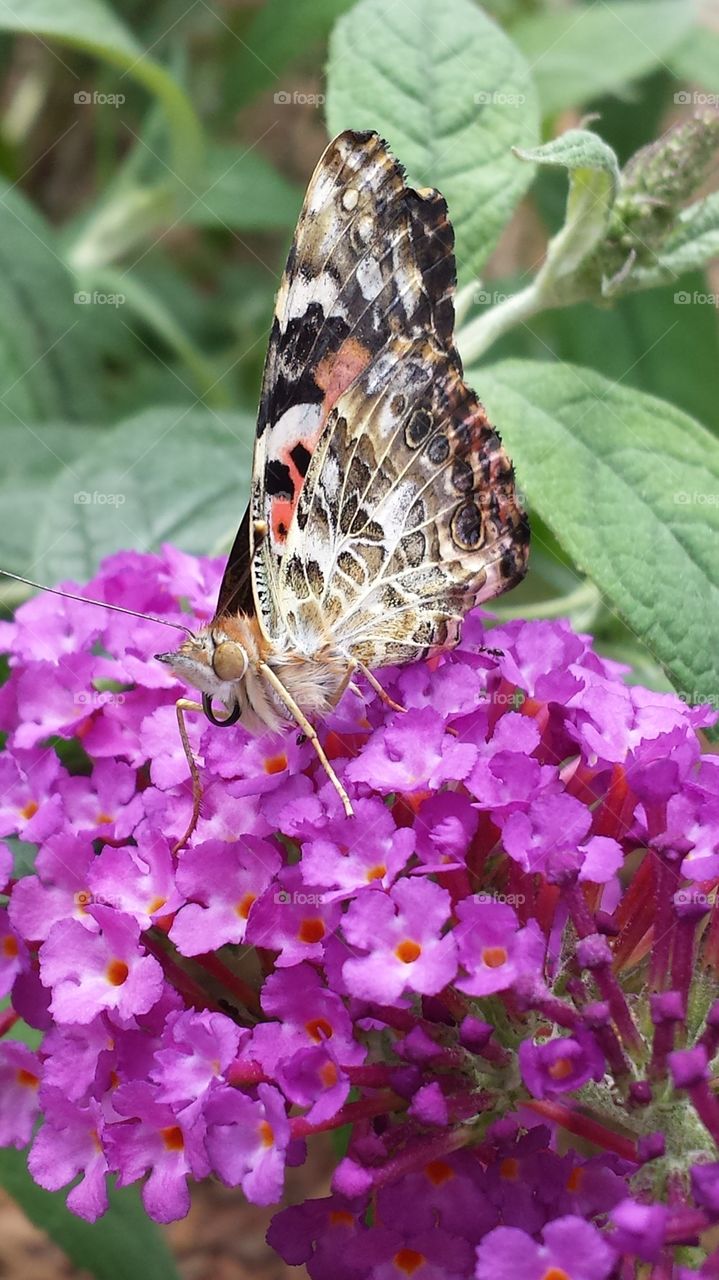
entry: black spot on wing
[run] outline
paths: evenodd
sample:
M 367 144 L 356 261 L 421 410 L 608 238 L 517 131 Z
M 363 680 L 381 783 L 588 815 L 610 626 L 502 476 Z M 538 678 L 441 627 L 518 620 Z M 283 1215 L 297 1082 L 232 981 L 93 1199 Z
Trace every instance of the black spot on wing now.
M 294 484 L 289 469 L 286 464 L 276 459 L 272 459 L 267 462 L 265 473 L 265 491 L 271 497 L 279 496 L 291 499 L 294 495 Z
M 303 479 L 306 475 L 311 459 L 311 453 L 307 449 L 302 442 L 299 442 L 291 449 L 290 456 L 298 472 Z

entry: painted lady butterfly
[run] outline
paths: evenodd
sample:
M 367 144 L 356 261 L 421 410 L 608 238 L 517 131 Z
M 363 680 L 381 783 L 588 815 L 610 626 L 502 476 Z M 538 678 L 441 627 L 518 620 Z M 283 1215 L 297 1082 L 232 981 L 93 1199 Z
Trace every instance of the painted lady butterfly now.
M 311 739 L 349 814 L 350 802 L 323 751 L 311 721 L 334 707 L 356 671 L 382 693 L 371 669 L 415 660 L 456 644 L 466 610 L 514 586 L 525 574 L 530 529 L 515 492 L 512 466 L 474 393 L 463 383 L 461 362 L 453 341 L 454 239 L 445 201 L 436 190 L 411 190 L 386 145 L 375 132 L 344 132 L 328 145 L 311 179 L 277 299 L 259 409 L 250 504 L 231 551 L 213 621 L 171 653 L 158 656 L 203 694 L 203 709 L 215 724 L 238 721 L 254 732 L 295 721 Z M 212 708 L 216 698 L 229 713 L 220 720 Z

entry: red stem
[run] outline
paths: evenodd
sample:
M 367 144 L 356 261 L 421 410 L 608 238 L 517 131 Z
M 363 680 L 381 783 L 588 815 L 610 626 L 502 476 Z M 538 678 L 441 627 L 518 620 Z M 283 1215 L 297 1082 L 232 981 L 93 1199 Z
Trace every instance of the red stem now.
M 260 1011 L 260 1005 L 258 996 L 254 989 L 218 959 L 216 953 L 206 953 L 193 957 L 198 964 L 219 981 L 249 1009 L 256 1013 Z
M 522 1104 L 566 1130 L 624 1158 L 638 1165 L 639 1161 L 634 1143 L 630 1140 L 612 1132 L 598 1122 L 571 1110 L 562 1104 L 547 1100 L 532 1100 Z
M 374 1096 L 345 1104 L 333 1117 L 325 1121 L 314 1124 L 302 1116 L 291 1119 L 290 1124 L 293 1138 L 305 1137 L 318 1132 L 335 1129 L 362 1119 L 370 1118 L 406 1108 L 408 1102 L 391 1090 L 387 1090 L 382 1093 Z

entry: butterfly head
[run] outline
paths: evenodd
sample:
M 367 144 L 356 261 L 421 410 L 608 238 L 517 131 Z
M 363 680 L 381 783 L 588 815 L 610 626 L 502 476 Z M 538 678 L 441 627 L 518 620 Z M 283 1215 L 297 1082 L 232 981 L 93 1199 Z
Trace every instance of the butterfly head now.
M 247 650 L 238 640 L 228 635 L 218 626 L 210 626 L 190 635 L 176 651 L 155 655 L 158 660 L 172 667 L 176 674 L 203 693 L 222 702 L 231 710 L 237 703 L 236 685 L 243 681 L 249 666 L 249 658 Z

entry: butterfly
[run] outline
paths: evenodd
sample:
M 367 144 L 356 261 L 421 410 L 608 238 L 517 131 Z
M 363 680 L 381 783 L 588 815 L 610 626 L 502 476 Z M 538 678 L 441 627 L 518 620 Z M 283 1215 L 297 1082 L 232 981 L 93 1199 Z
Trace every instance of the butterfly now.
M 334 708 L 357 673 L 390 701 L 372 671 L 421 659 L 458 643 L 463 616 L 470 608 L 513 587 L 527 571 L 529 524 L 516 495 L 512 465 L 474 392 L 465 384 L 454 337 L 455 242 L 444 198 L 434 189 L 414 190 L 405 183 L 404 171 L 378 133 L 346 131 L 329 143 L 311 178 L 277 297 L 264 372 L 255 441 L 250 502 L 230 552 L 213 621 L 159 659 L 202 694 L 202 709 L 214 724 L 240 723 L 254 733 L 294 723 L 309 737 L 348 814 L 352 803 L 324 752 L 314 724 Z

